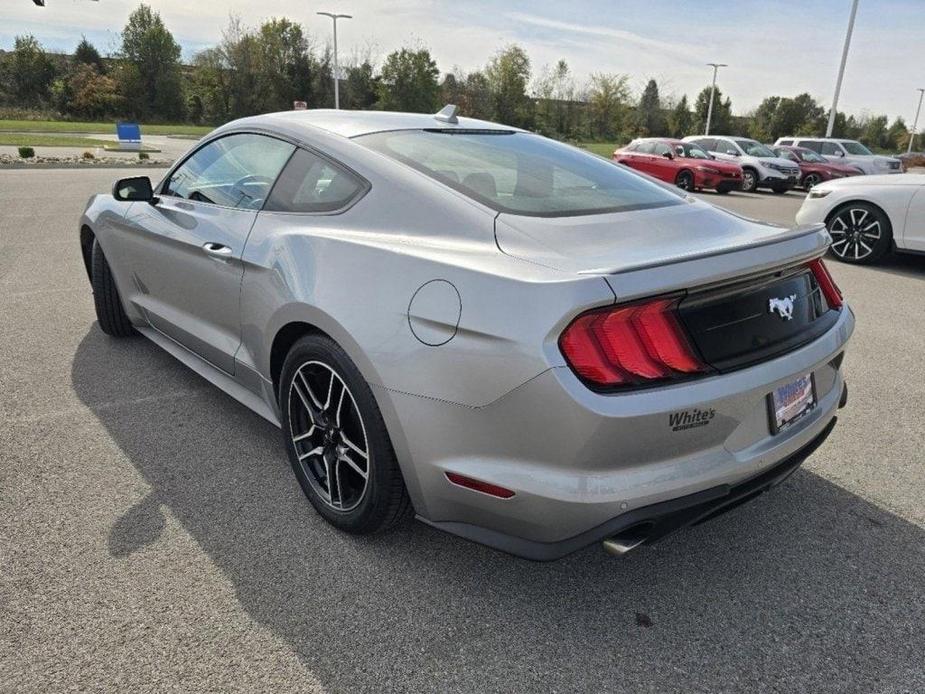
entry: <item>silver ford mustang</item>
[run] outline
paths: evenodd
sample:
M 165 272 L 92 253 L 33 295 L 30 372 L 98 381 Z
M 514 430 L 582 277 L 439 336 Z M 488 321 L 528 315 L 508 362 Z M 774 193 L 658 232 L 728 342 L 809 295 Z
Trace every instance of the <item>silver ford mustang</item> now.
M 724 512 L 784 480 L 828 436 L 848 395 L 840 367 L 855 320 L 820 258 L 831 241 L 822 224 L 788 229 L 747 220 L 577 149 L 514 128 L 456 116 L 452 106 L 435 115 L 320 110 L 271 114 L 230 122 L 199 142 L 155 187 L 146 177 L 119 180 L 110 194 L 92 197 L 80 222 L 80 242 L 101 330 L 117 338 L 142 334 L 281 429 L 295 475 L 317 512 L 345 532 L 366 533 L 388 527 L 410 513 L 434 527 L 531 559 L 552 560 L 597 541 L 617 555 Z

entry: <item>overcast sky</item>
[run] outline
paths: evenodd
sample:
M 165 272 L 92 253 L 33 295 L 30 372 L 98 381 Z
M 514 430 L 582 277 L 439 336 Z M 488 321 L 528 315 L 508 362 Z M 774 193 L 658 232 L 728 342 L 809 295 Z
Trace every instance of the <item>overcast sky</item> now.
M 317 9 L 349 13 L 355 18 L 338 24 L 341 55 L 371 49 L 380 61 L 388 52 L 407 44 L 428 46 L 443 73 L 457 66 L 467 71 L 481 66 L 492 52 L 516 41 L 528 50 L 536 70 L 565 58 L 580 82 L 596 71 L 627 73 L 637 94 L 650 76 L 657 79 L 663 94 L 693 97 L 711 78 L 707 60 L 731 64 L 720 72 L 719 85 L 732 99 L 735 114 L 754 108 L 768 94 L 791 96 L 807 90 L 827 107 L 830 101 L 852 0 L 581 0 L 488 2 L 484 0 L 321 0 L 153 0 L 149 3 L 158 10 L 189 58 L 197 50 L 217 42 L 231 12 L 252 24 L 280 15 L 306 24 L 314 40 L 323 43 L 330 38 L 330 19 L 315 16 Z M 839 107 L 850 113 L 874 112 L 913 119 L 918 87 L 925 87 L 925 0 L 861 0 Z M 10 48 L 15 34 L 32 33 L 49 49 L 71 51 L 84 33 L 104 53 L 116 50 L 119 32 L 138 0 L 46 0 L 46 8 L 36 7 L 31 0 L 0 0 L 0 46 Z

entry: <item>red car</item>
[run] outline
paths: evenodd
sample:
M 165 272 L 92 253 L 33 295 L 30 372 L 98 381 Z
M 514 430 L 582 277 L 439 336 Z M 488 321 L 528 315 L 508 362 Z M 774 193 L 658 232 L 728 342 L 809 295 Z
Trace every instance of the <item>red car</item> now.
M 824 181 L 863 174 L 861 170 L 849 165 L 833 163 L 825 159 L 818 153 L 806 148 L 795 146 L 771 146 L 770 148 L 777 156 L 796 162 L 800 169 L 800 186 L 807 190 Z
M 668 138 L 643 138 L 635 140 L 625 147 L 614 152 L 612 159 L 618 162 L 690 191 L 703 188 L 714 189 L 717 193 L 724 194 L 741 188 L 743 177 L 742 169 L 738 164 L 716 160 L 696 144 Z

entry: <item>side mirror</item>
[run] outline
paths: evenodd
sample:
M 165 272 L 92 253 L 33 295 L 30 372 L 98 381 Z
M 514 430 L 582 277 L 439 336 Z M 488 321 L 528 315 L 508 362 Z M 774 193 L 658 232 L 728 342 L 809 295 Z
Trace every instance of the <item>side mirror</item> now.
M 150 178 L 146 176 L 140 176 L 121 179 L 115 182 L 112 191 L 113 198 L 118 201 L 135 201 L 156 202 Z
M 672 152 L 668 151 L 663 153 L 663 157 L 668 158 L 666 159 L 673 160 L 674 156 Z

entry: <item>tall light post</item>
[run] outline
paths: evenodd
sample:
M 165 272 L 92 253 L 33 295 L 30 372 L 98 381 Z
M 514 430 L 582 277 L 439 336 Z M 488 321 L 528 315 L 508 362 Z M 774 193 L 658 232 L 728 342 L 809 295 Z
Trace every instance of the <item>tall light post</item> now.
M 326 12 L 317 12 L 316 14 L 330 17 L 333 21 L 333 47 L 334 69 L 333 73 L 334 83 L 335 109 L 339 109 L 339 79 L 340 77 L 338 59 L 337 40 L 337 19 L 351 19 L 351 15 Z
M 707 118 L 705 128 L 705 135 L 709 135 L 710 129 L 716 84 L 717 74 L 719 68 L 728 66 L 727 64 L 715 63 L 708 63 L 707 65 L 713 67 L 713 74 Z
M 832 137 L 835 119 L 837 112 L 837 106 L 852 35 L 858 4 L 858 0 L 853 0 L 848 27 L 844 43 L 835 89 L 826 132 L 826 137 Z
M 920 96 L 914 119 L 907 150 L 907 154 L 912 151 L 914 139 L 916 134 L 917 124 L 922 104 L 923 96 L 925 93 L 925 88 L 919 88 Z

